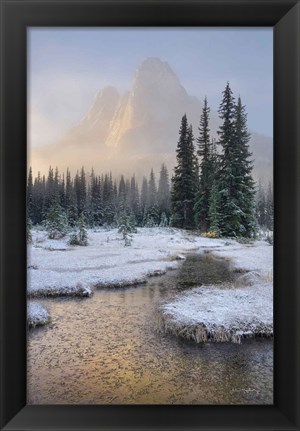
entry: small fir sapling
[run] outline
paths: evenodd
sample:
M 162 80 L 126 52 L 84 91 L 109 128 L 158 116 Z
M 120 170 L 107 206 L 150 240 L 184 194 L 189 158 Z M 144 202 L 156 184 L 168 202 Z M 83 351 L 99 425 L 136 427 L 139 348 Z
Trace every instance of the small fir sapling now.
M 122 234 L 122 240 L 124 240 L 124 246 L 130 246 L 132 241 L 132 233 L 136 231 L 135 225 L 132 216 L 128 215 L 127 215 L 124 210 L 119 217 L 118 228 L 118 232 Z
M 169 225 L 167 216 L 166 215 L 164 211 L 161 215 L 160 223 L 159 226 L 162 227 L 167 227 Z
M 50 208 L 46 219 L 44 223 L 45 228 L 48 233 L 49 239 L 57 239 L 61 238 L 65 236 L 68 230 L 67 218 L 65 213 L 58 201 L 56 201 Z
M 86 226 L 85 217 L 83 213 L 82 213 L 78 221 L 78 232 L 73 232 L 70 237 L 69 243 L 70 245 L 74 245 L 87 246 L 88 244 L 88 238 Z

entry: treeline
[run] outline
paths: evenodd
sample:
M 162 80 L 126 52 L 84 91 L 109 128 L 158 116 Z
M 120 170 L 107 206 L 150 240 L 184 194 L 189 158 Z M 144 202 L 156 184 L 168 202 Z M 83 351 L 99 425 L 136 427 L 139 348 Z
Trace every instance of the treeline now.
M 55 212 L 57 220 L 62 212 L 69 227 L 75 227 L 83 217 L 86 224 L 90 227 L 109 225 L 117 226 L 121 217 L 125 214 L 130 217 L 133 224 L 139 226 L 167 226 L 171 215 L 170 198 L 170 188 L 169 175 L 166 166 L 162 164 L 157 182 L 152 168 L 148 179 L 144 176 L 140 189 L 134 175 L 129 179 L 125 179 L 123 175 L 117 180 L 113 178 L 112 174 L 96 175 L 93 170 L 90 174 L 86 174 L 84 167 L 73 178 L 69 170 L 61 175 L 57 169 L 49 168 L 47 177 L 38 174 L 34 179 L 30 167 L 27 185 L 27 199 L 28 217 L 33 225 L 44 223 Z
M 199 126 L 199 134 L 195 147 L 192 126 L 188 124 L 186 114 L 182 118 L 177 149 L 177 163 L 172 180 L 172 193 L 171 197 L 172 209 L 172 225 L 186 229 L 197 228 L 213 236 L 250 237 L 255 234 L 257 227 L 257 221 L 255 211 L 255 185 L 252 175 L 253 164 L 248 144 L 250 139 L 250 135 L 247 128 L 247 114 L 239 96 L 236 102 L 228 82 L 219 108 L 219 115 L 221 122 L 217 141 L 211 139 L 209 126 L 210 114 L 210 109 L 205 98 Z
M 86 225 L 90 227 L 129 225 L 128 230 L 134 226 L 171 226 L 188 229 L 197 229 L 209 236 L 246 237 L 254 237 L 259 226 L 273 231 L 273 193 L 271 185 L 266 192 L 260 184 L 257 191 L 252 175 L 253 163 L 249 149 L 250 135 L 247 128 L 247 114 L 239 96 L 236 102 L 228 82 L 219 108 L 221 125 L 218 131 L 218 139 L 213 139 L 210 135 L 210 109 L 205 98 L 200 120 L 198 138 L 194 138 L 192 127 L 188 122 L 186 115 L 182 117 L 177 148 L 177 161 L 171 181 L 165 164 L 161 165 L 158 182 L 152 168 L 148 178 L 144 177 L 142 183 L 138 184 L 134 175 L 129 179 L 122 176 L 116 179 L 109 173 L 97 175 L 93 172 L 86 174 L 84 167 L 72 178 L 69 170 L 61 175 L 58 170 L 50 167 L 47 178 L 39 174 L 34 178 L 30 167 L 27 185 L 28 218 L 32 224 L 57 224 L 57 220 L 71 228 Z
M 267 189 L 264 189 L 261 183 L 259 181 L 256 197 L 256 218 L 259 226 L 263 229 L 273 231 L 274 219 L 274 205 L 273 188 L 271 183 L 269 183 Z

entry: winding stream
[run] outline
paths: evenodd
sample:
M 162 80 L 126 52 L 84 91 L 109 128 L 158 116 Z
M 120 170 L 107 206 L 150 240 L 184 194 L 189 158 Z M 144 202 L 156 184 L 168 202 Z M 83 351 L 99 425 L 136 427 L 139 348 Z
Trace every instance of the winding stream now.
M 47 307 L 52 317 L 52 323 L 47 326 L 30 330 L 28 336 L 28 374 L 27 386 L 28 404 L 249 404 L 273 404 L 273 340 L 249 340 L 240 345 L 227 343 L 198 345 L 169 335 L 158 334 L 155 328 L 154 316 L 157 304 L 172 297 L 183 287 L 185 274 L 190 272 L 194 264 L 192 258 L 185 263 L 180 271 L 172 271 L 163 276 L 151 278 L 148 284 L 132 288 L 116 290 L 99 290 L 89 299 L 68 299 L 64 298 L 46 299 L 38 301 Z M 224 263 L 213 263 L 208 259 L 208 265 L 216 265 L 213 273 L 223 277 L 231 275 Z

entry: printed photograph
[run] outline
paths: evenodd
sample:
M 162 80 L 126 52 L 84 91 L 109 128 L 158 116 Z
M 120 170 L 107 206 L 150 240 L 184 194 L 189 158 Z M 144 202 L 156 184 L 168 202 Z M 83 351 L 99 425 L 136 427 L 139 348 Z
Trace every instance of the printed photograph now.
M 273 405 L 273 336 L 273 277 L 273 32 L 271 28 L 191 28 L 86 28 L 32 27 L 27 30 L 27 377 L 27 405 L 61 404 L 188 405 Z

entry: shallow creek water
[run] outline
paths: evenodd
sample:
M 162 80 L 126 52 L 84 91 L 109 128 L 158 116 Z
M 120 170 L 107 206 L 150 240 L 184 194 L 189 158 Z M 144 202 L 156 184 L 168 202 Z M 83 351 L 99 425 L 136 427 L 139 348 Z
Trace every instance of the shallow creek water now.
M 273 404 L 273 344 L 271 340 L 249 340 L 240 345 L 228 343 L 199 345 L 176 337 L 157 333 L 154 316 L 157 304 L 172 298 L 187 285 L 187 280 L 199 285 L 199 276 L 203 283 L 207 283 L 211 273 L 215 283 L 220 278 L 230 280 L 232 274 L 225 262 L 209 258 L 191 256 L 178 271 L 172 271 L 163 276 L 150 278 L 148 284 L 131 288 L 98 290 L 90 299 L 68 298 L 43 299 L 39 302 L 47 307 L 53 320 L 49 326 L 28 330 L 28 365 L 27 392 L 28 404 Z

